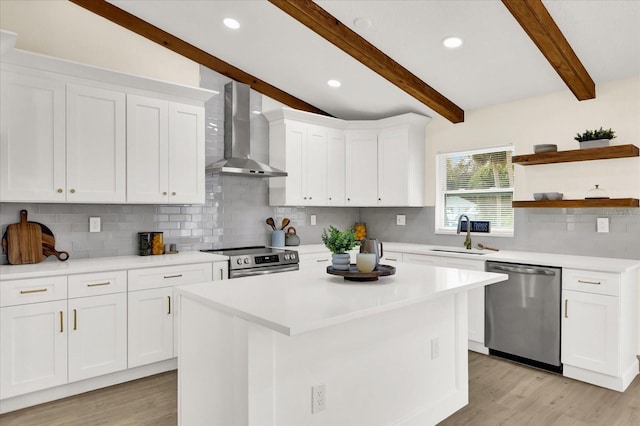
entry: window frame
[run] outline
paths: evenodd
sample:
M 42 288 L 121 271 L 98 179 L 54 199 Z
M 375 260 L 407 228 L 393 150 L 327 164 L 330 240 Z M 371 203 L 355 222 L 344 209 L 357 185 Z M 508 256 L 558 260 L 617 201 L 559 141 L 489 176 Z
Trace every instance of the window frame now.
M 453 156 L 468 155 L 468 156 L 493 152 L 510 151 L 515 156 L 515 147 L 511 144 L 481 148 L 467 149 L 454 151 L 440 152 L 436 153 L 436 183 L 435 206 L 434 233 L 442 235 L 453 235 L 457 234 L 456 229 L 448 228 L 443 226 L 445 213 L 445 196 L 452 194 L 480 194 L 503 193 L 511 193 L 512 201 L 515 193 L 515 180 L 512 188 L 495 188 L 472 190 L 454 190 L 448 191 L 444 189 L 446 180 L 446 158 Z M 513 228 L 509 230 L 504 228 L 495 229 L 492 223 L 490 232 L 482 235 L 494 237 L 513 237 L 515 232 L 515 211 L 514 218 Z

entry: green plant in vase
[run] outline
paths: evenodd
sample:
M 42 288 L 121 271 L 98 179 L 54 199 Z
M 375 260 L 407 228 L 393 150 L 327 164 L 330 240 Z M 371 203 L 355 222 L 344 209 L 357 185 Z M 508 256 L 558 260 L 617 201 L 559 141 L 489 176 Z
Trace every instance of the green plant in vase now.
M 586 130 L 581 134 L 577 133 L 574 139 L 580 143 L 580 148 L 592 148 L 597 147 L 608 146 L 611 139 L 616 138 L 615 132 L 611 128 L 607 129 L 599 128 L 600 129 L 590 130 Z
M 360 242 L 355 239 L 355 233 L 352 228 L 342 231 L 335 227 L 330 225 L 328 229 L 323 229 L 322 236 L 322 240 L 324 244 L 332 253 L 332 265 L 334 269 L 341 270 L 349 270 L 350 256 L 348 252 L 357 246 Z

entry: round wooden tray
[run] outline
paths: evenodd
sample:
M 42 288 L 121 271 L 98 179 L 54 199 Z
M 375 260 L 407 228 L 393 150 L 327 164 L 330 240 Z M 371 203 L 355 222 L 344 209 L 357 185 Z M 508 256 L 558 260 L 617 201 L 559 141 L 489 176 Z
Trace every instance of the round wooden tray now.
M 332 267 L 334 266 L 327 266 L 326 273 L 334 275 L 343 276 L 345 280 L 354 281 L 376 281 L 381 276 L 395 275 L 396 269 L 394 266 L 380 264 L 371 272 L 365 273 L 358 271 L 356 264 L 349 264 L 349 270 L 337 270 Z

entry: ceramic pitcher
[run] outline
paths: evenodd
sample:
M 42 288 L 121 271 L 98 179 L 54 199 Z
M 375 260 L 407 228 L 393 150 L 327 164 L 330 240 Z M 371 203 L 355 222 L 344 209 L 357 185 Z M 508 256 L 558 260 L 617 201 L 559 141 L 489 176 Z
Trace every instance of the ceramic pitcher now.
M 382 242 L 381 242 L 376 239 L 362 239 L 360 246 L 360 253 L 372 253 L 376 255 L 376 267 L 379 263 L 379 260 L 383 254 L 383 246 Z

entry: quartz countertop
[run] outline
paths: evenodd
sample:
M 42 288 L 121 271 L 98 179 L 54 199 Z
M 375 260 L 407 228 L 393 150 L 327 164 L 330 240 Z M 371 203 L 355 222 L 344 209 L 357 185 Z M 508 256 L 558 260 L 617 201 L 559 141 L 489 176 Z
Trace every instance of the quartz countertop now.
M 63 262 L 52 257 L 48 260 L 36 264 L 18 265 L 0 265 L 0 280 L 22 279 L 96 272 L 103 271 L 133 269 L 167 266 L 194 263 L 224 261 L 228 260 L 227 256 L 198 252 L 184 252 L 173 254 L 142 256 L 120 256 L 97 258 L 73 259 Z
M 397 266 L 395 275 L 380 277 L 378 281 L 366 282 L 345 281 L 343 277 L 330 275 L 323 269 L 309 268 L 291 272 L 234 279 L 232 285 L 227 282 L 212 282 L 181 286 L 176 289 L 183 295 L 199 301 L 221 311 L 261 325 L 286 335 L 295 335 L 396 309 L 494 283 L 506 280 L 508 275 L 422 265 L 402 264 Z
M 383 242 L 384 251 L 388 251 L 465 259 L 498 261 L 505 262 L 549 266 L 607 272 L 621 273 L 640 268 L 640 260 L 612 258 L 544 253 L 523 251 L 501 250 L 497 252 L 486 250 L 473 249 L 468 252 L 458 253 L 443 251 L 433 251 L 433 249 L 467 251 L 462 247 L 438 246 L 422 244 Z M 290 248 L 297 251 L 302 255 L 329 252 L 323 244 L 310 244 Z

